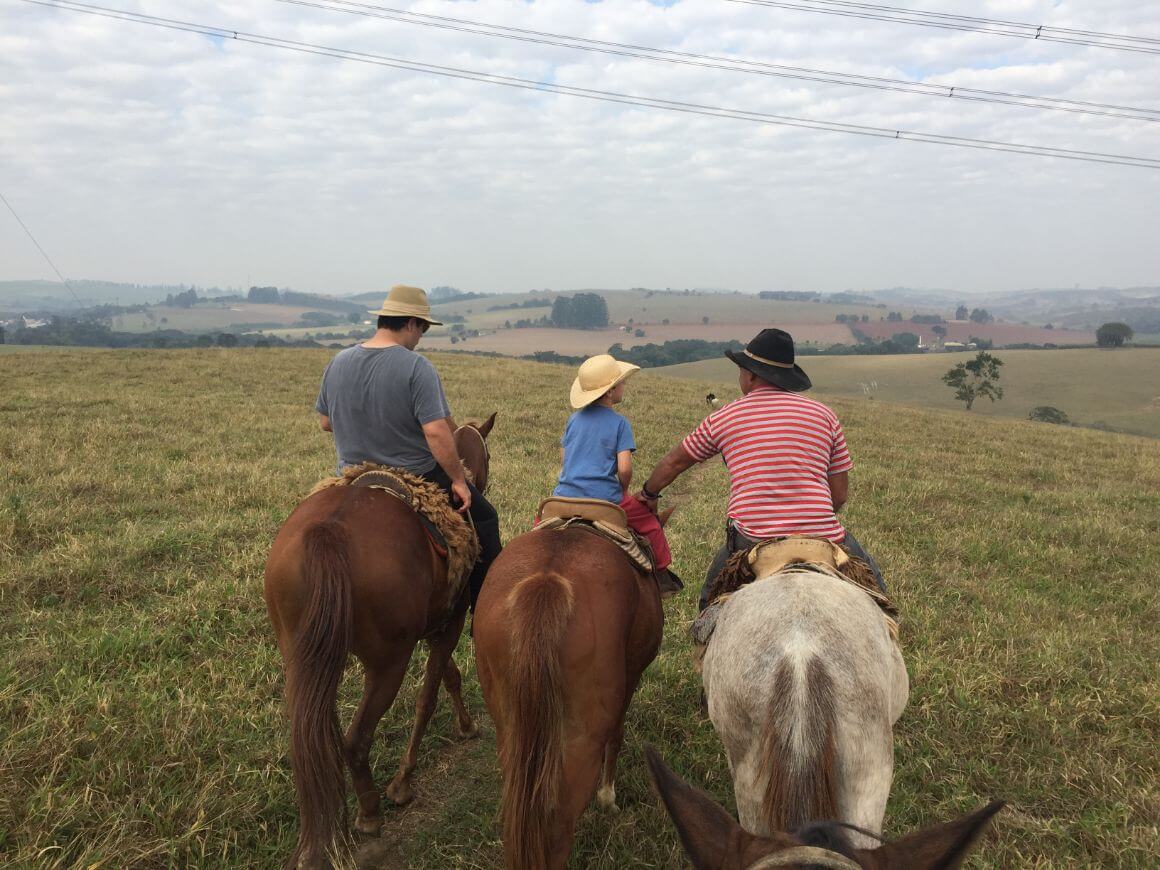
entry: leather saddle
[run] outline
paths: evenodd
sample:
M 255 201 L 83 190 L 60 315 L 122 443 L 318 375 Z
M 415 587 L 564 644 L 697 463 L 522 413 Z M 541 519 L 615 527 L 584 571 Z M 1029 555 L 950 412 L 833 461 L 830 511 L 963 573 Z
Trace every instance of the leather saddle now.
M 648 574 L 653 572 L 654 566 L 651 549 L 646 539 L 637 535 L 629 528 L 626 514 L 619 506 L 603 500 L 552 496 L 542 501 L 536 513 L 537 529 L 544 531 L 567 528 L 578 528 L 608 540 L 622 550 L 636 569 Z

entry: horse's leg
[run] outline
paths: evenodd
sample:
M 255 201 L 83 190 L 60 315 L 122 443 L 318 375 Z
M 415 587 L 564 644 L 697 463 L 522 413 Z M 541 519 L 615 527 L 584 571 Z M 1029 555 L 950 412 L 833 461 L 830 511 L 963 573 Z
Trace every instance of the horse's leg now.
M 414 798 L 411 777 L 416 765 L 420 742 L 436 706 L 439 688 L 458 637 L 458 632 L 445 631 L 429 642 L 430 651 L 426 666 L 424 680 L 416 702 L 416 714 L 410 739 L 401 761 L 398 771 L 386 790 L 387 796 L 398 805 L 409 803 Z M 462 620 L 458 621 L 461 630 Z
M 345 752 L 360 810 L 354 826 L 362 833 L 377 834 L 382 823 L 381 803 L 369 764 L 369 754 L 377 725 L 397 694 L 410 659 L 410 651 L 404 647 L 391 647 L 387 654 L 370 663 L 364 662 L 365 673 L 363 698 L 353 718 L 345 740 Z
M 462 738 L 472 738 L 478 736 L 480 732 L 479 726 L 473 720 L 463 700 L 462 693 L 462 677 L 452 655 L 448 657 L 443 676 L 443 684 L 451 699 L 456 716 L 456 724 L 458 735 Z M 460 635 L 466 614 L 464 613 L 448 627 L 452 637 L 451 649 L 452 653 Z
M 596 795 L 597 804 L 603 809 L 615 812 L 620 810 L 615 801 L 615 775 L 618 757 L 622 746 L 627 711 L 640 678 L 639 672 L 635 678 L 630 680 L 627 685 L 619 718 L 608 739 L 604 752 L 600 785 Z

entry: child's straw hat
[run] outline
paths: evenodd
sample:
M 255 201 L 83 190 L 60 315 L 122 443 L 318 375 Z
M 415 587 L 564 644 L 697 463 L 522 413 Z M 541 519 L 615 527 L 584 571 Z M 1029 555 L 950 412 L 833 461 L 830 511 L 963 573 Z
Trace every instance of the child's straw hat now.
M 640 366 L 618 361 L 608 354 L 601 354 L 590 358 L 580 365 L 578 375 L 571 386 L 570 399 L 572 407 L 579 409 L 591 404 L 617 385 L 639 370 Z

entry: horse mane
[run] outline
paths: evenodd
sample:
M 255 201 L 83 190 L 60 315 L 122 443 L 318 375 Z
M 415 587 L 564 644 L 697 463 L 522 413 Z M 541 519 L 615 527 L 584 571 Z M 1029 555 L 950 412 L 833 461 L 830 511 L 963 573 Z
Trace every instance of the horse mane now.
M 782 659 L 775 670 L 769 710 L 761 740 L 760 770 L 767 785 L 761 804 L 761 816 L 769 832 L 793 830 L 812 820 L 837 817 L 837 791 L 834 687 L 832 679 L 823 662 L 816 657 L 808 659 L 803 674 L 796 674 L 792 660 Z

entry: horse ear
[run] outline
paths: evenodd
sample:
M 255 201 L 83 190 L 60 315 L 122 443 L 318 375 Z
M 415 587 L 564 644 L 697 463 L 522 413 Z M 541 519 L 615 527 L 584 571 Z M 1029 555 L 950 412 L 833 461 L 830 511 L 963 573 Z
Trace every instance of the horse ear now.
M 661 527 L 664 527 L 670 519 L 676 508 L 674 507 L 660 511 L 658 515 L 658 520 Z
M 914 868 L 918 870 L 952 870 L 961 866 L 996 813 L 1006 804 L 1002 801 L 995 801 L 980 810 L 951 821 L 912 833 L 892 842 L 861 854 L 874 860 L 871 866 L 880 870 L 892 870 L 896 868 Z
M 478 427 L 478 430 L 482 436 L 486 438 L 493 426 L 498 412 L 493 412 L 493 414 L 483 423 Z
M 651 746 L 646 745 L 645 754 L 654 784 L 669 814 L 676 826 L 682 843 L 696 870 L 715 870 L 724 866 L 729 845 L 741 828 L 731 816 L 704 793 L 689 786 L 669 768 Z

